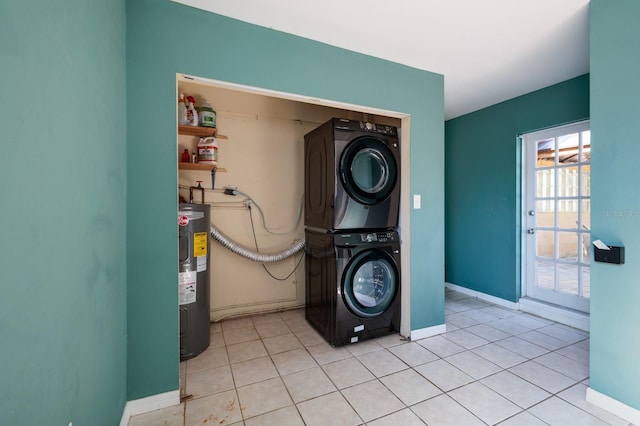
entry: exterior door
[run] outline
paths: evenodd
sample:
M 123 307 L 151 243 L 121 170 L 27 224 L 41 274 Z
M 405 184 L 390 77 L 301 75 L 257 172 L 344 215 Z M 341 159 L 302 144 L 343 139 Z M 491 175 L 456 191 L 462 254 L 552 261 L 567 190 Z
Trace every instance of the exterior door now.
M 524 296 L 583 312 L 589 312 L 590 284 L 591 231 L 590 216 L 591 209 L 590 194 L 590 159 L 591 143 L 589 122 L 583 122 L 523 135 L 524 170 L 523 177 L 523 279 L 522 292 Z

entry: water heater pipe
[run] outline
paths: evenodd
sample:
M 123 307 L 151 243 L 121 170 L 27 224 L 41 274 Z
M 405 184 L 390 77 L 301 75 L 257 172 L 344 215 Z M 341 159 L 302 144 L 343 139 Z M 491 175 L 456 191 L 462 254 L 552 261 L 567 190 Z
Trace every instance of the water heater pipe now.
M 202 199 L 202 204 L 205 204 L 205 188 L 201 186 L 201 179 L 196 182 L 198 183 L 197 187 L 195 186 L 190 186 L 189 189 L 189 203 L 193 203 L 193 191 L 196 190 L 201 191 Z
M 236 243 L 212 225 L 210 229 L 211 237 L 220 243 L 224 247 L 228 249 L 234 253 L 258 263 L 273 263 L 282 261 L 293 256 L 304 249 L 305 245 L 305 241 L 300 241 L 295 243 L 290 247 L 280 252 L 274 253 L 262 253 L 254 251 Z

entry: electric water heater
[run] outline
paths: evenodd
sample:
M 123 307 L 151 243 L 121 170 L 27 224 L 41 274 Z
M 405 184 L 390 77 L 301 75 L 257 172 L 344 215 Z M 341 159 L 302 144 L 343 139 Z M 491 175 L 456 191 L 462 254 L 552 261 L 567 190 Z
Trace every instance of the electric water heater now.
M 179 305 L 180 335 L 180 361 L 194 357 L 207 349 L 210 343 L 210 300 L 209 267 L 210 245 L 209 247 L 210 206 L 206 204 L 200 204 L 180 203 L 178 216 L 179 234 L 179 260 L 178 283 Z

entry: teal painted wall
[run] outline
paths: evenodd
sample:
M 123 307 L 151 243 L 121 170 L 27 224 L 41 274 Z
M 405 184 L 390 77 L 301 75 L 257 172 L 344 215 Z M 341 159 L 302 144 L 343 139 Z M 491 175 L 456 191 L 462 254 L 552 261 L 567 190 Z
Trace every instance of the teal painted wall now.
M 0 2 L 0 135 L 3 151 L 0 157 L 0 276 L 2 292 L 0 299 L 0 425 L 117 425 L 126 400 L 126 278 L 125 233 L 126 205 L 125 2 L 121 0 L 82 1 L 78 0 Z
M 447 282 L 514 302 L 520 298 L 520 179 L 521 151 L 517 138 L 519 134 L 589 118 L 589 75 L 584 75 L 445 122 L 445 242 L 445 278 Z
M 128 173 L 127 223 L 128 331 L 128 398 L 133 399 L 178 389 L 178 328 L 176 283 L 177 271 L 176 132 L 175 79 L 178 72 L 235 83 L 407 113 L 411 114 L 411 165 L 411 191 L 423 195 L 423 209 L 411 211 L 411 283 L 403 281 L 405 287 L 411 285 L 411 326 L 413 330 L 444 323 L 444 148 L 443 77 L 264 28 L 251 25 L 167 1 L 131 0 L 127 2 L 127 41 Z
M 640 197 L 638 193 L 638 169 L 637 160 L 640 156 L 638 121 L 640 114 L 640 57 L 637 52 L 640 41 L 640 3 L 636 0 L 592 0 L 590 5 L 591 81 L 591 124 L 593 145 L 591 178 L 592 206 L 592 233 L 594 239 L 602 239 L 605 243 L 625 245 L 626 263 L 622 265 L 593 263 L 591 270 L 591 328 L 590 387 L 640 411 L 640 369 L 637 364 L 640 357 L 640 340 L 638 336 L 640 293 L 640 262 L 637 255 L 640 250 Z

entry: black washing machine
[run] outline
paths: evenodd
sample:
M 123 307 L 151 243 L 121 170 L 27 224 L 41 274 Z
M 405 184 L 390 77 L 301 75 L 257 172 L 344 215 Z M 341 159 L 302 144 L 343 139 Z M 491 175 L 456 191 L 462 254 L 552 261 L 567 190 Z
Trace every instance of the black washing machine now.
M 359 229 L 389 229 L 397 227 L 400 193 L 400 148 L 397 127 L 335 118 L 305 135 L 305 226 L 332 231 Z
M 325 233 L 306 229 L 306 308 L 305 312 L 307 321 L 319 331 L 332 346 L 340 346 L 398 332 L 400 324 L 400 244 L 397 231 L 380 231 L 341 233 Z

